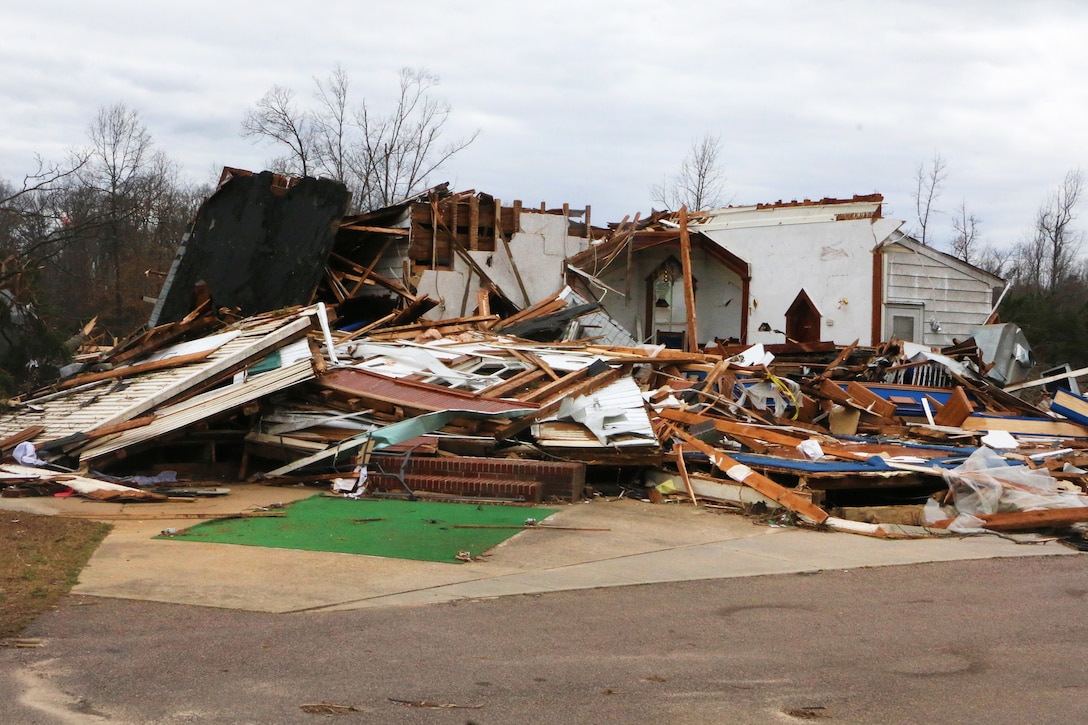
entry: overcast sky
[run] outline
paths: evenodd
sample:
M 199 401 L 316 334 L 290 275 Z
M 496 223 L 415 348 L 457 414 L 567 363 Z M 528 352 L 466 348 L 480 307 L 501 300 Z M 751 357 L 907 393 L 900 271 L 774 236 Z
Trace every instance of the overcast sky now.
M 914 221 L 915 171 L 940 153 L 949 172 L 938 208 L 951 214 L 962 202 L 981 219 L 982 241 L 1002 247 L 1028 235 L 1037 207 L 1070 169 L 1088 166 L 1088 3 L 1076 1 L 995 2 L 991 0 L 674 2 L 664 0 L 505 2 L 282 0 L 172 3 L 44 0 L 0 9 L 0 177 L 14 182 L 33 169 L 35 154 L 58 161 L 68 148 L 86 143 L 86 129 L 99 107 L 121 102 L 138 110 L 157 147 L 179 163 L 190 180 L 207 182 L 226 164 L 260 171 L 275 152 L 239 136 L 242 115 L 274 84 L 291 87 L 303 98 L 338 63 L 349 73 L 353 94 L 380 109 L 392 103 L 401 67 L 426 67 L 442 79 L 436 91 L 454 107 L 446 131 L 452 137 L 480 129 L 479 138 L 432 179 L 531 204 L 592 206 L 595 224 L 652 209 L 650 187 L 675 170 L 695 139 L 708 132 L 720 137 L 728 196 L 737 204 L 883 193 L 886 216 Z M 930 229 L 941 239 L 952 236 L 950 218 L 942 215 Z M 1088 228 L 1088 205 L 1083 207 L 1080 228 Z

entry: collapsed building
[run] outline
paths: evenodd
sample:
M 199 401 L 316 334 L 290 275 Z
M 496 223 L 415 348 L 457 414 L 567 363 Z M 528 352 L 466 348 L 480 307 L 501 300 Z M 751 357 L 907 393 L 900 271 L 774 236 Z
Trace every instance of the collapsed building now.
M 10 496 L 61 486 L 106 500 L 155 500 L 163 472 L 280 483 L 330 485 L 349 495 L 457 498 L 505 502 L 574 501 L 603 492 L 779 513 L 806 523 L 880 536 L 923 536 L 934 532 L 1069 527 L 1088 520 L 1088 401 L 1065 388 L 1047 410 L 1012 394 L 1031 368 L 1030 349 L 1011 325 L 992 325 L 1003 281 L 914 242 L 881 214 L 880 196 L 649 215 L 606 227 L 592 227 L 589 208 L 506 205 L 489 195 L 439 186 L 384 209 L 346 217 L 347 192 L 336 182 L 226 169 L 218 191 L 204 203 L 167 276 L 148 328 L 108 348 L 84 346 L 73 375 L 9 404 L 0 418 L 0 450 L 17 461 L 0 465 L 0 484 Z M 892 504 L 909 504 L 910 516 L 882 517 Z

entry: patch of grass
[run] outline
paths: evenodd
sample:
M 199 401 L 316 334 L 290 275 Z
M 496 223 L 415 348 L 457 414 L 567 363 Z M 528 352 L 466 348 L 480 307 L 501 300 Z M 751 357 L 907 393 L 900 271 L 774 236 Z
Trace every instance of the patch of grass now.
M 16 636 L 38 616 L 65 595 L 78 580 L 79 573 L 110 529 L 110 525 L 99 522 L 0 510 L 0 635 L 0 639 Z

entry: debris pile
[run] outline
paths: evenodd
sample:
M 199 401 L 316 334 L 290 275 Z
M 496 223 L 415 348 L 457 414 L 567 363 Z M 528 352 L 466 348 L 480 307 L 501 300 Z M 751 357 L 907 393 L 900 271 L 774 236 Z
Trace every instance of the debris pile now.
M 546 275 L 526 276 L 518 265 L 518 217 L 485 195 L 430 192 L 391 208 L 328 225 L 343 201 L 318 184 L 289 184 L 269 175 L 274 193 L 261 195 L 262 205 L 288 204 L 256 222 L 308 237 L 297 244 L 308 255 L 322 250 L 327 264 L 305 266 L 285 285 L 232 285 L 223 269 L 216 288 L 188 255 L 220 226 L 200 216 L 167 281 L 151 328 L 110 346 L 85 345 L 69 375 L 44 390 L 9 402 L 0 419 L 0 487 L 6 497 L 66 489 L 105 500 L 162 500 L 176 480 L 258 480 L 270 484 L 315 484 L 351 496 L 430 497 L 505 502 L 578 501 L 593 495 L 626 495 L 786 516 L 803 523 L 883 537 L 1081 527 L 1088 518 L 1088 400 L 1062 390 L 1047 409 L 1027 402 L 995 383 L 974 339 L 938 350 L 896 340 L 874 347 L 817 342 L 746 346 L 720 341 L 691 351 L 637 342 L 582 289 L 538 290 Z M 589 227 L 587 208 L 576 238 L 614 249 L 617 236 L 631 237 L 631 224 L 604 231 Z M 319 195 L 318 223 L 292 223 L 304 205 L 291 194 Z M 252 258 L 234 275 L 257 275 L 274 260 Z M 570 238 L 573 211 L 538 213 L 559 221 Z M 218 194 L 256 192 L 231 181 Z M 224 305 L 221 286 L 240 291 Z M 454 298 L 448 285 L 455 275 L 462 291 Z M 574 252 L 560 244 L 554 253 L 568 259 Z M 276 311 L 253 311 L 273 299 Z

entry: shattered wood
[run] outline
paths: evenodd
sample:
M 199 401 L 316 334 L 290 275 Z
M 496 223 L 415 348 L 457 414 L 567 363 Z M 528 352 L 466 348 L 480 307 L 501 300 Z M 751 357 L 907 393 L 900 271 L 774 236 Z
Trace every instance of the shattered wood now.
M 322 485 L 359 476 L 362 465 L 373 465 L 374 491 L 431 491 L 435 496 L 493 501 L 579 500 L 589 492 L 632 492 L 660 499 L 790 511 L 803 522 L 885 538 L 919 534 L 895 522 L 849 522 L 828 512 L 874 511 L 908 504 L 920 511 L 931 497 L 952 498 L 946 484 L 997 431 L 1002 459 L 1019 472 L 1035 470 L 1079 504 L 1038 511 L 1001 511 L 979 517 L 994 530 L 1045 529 L 1083 524 L 1088 461 L 1088 400 L 1063 390 L 1049 412 L 1004 389 L 987 375 L 993 368 L 972 338 L 935 351 L 893 340 L 871 347 L 814 340 L 755 346 L 722 339 L 703 344 L 684 331 L 680 349 L 640 342 L 601 308 L 597 272 L 615 261 L 633 266 L 636 253 L 679 254 L 675 271 L 686 331 L 697 327 L 694 255 L 708 253 L 708 238 L 696 231 L 708 213 L 635 215 L 610 229 L 590 227 L 587 210 L 533 208 L 439 186 L 385 209 L 341 218 L 329 237 L 327 220 L 307 217 L 300 199 L 318 199 L 324 219 L 343 201 L 336 189 L 232 170 L 204 214 L 224 214 L 225 201 L 278 199 L 277 208 L 304 236 L 304 246 L 280 260 L 261 257 L 262 242 L 286 243 L 255 217 L 230 223 L 247 234 L 250 263 L 274 266 L 270 279 L 291 280 L 283 289 L 224 291 L 208 284 L 182 291 L 178 285 L 201 276 L 200 260 L 190 258 L 164 289 L 158 324 L 107 349 L 90 344 L 76 356 L 82 369 L 33 394 L 13 400 L 0 415 L 0 451 L 21 461 L 4 467 L 0 487 L 19 495 L 37 483 L 70 487 L 84 497 L 119 500 L 162 500 L 122 481 L 198 458 L 223 475 Z M 556 249 L 554 285 L 525 249 L 545 234 Z M 751 272 L 746 263 L 722 249 L 714 254 L 745 283 Z M 285 301 L 294 302 L 264 313 L 248 308 L 259 299 Z M 210 244 L 220 231 L 208 216 L 201 230 Z M 292 271 L 302 248 L 320 254 Z

